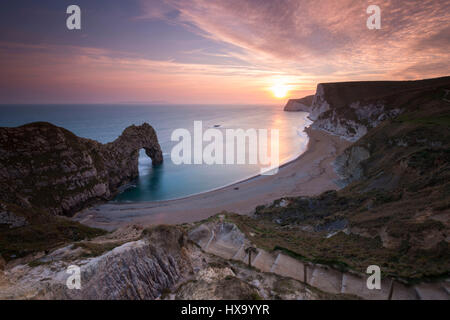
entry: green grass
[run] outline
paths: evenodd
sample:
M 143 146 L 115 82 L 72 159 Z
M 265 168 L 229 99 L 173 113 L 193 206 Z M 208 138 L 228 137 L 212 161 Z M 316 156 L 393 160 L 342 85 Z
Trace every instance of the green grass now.
M 450 114 L 443 115 L 437 116 L 430 116 L 418 117 L 413 114 L 405 114 L 396 118 L 396 121 L 422 125 L 429 126 L 437 125 L 440 126 L 450 126 Z
M 10 229 L 6 226 L 0 227 L 0 254 L 6 261 L 43 251 L 54 249 L 68 243 L 89 239 L 105 234 L 105 230 L 96 229 L 62 218 L 56 217 L 47 223 L 40 223 L 28 225 L 23 227 Z
M 84 252 L 83 257 L 87 258 L 91 257 L 95 257 L 99 256 L 108 251 L 110 251 L 124 243 L 125 242 L 118 241 L 116 242 L 101 243 L 89 242 L 81 242 L 74 244 L 74 248 L 80 248 L 84 249 L 85 253 Z
M 440 278 L 447 276 L 450 269 L 448 254 L 448 244 L 442 243 L 436 248 L 430 250 L 412 249 L 406 240 L 405 245 L 397 249 L 390 249 L 383 247 L 380 237 L 369 238 L 352 234 L 348 235 L 341 232 L 330 238 L 324 238 L 321 234 L 306 232 L 294 227 L 283 227 L 263 218 L 256 219 L 252 217 L 229 214 L 226 218 L 236 224 L 256 246 L 269 251 L 279 250 L 292 257 L 301 261 L 329 265 L 341 271 L 352 270 L 365 273 L 367 266 L 375 264 L 381 267 L 383 275 L 397 277 L 412 283 L 424 279 Z M 439 223 L 427 222 L 423 224 L 408 225 L 406 232 L 417 233 L 422 231 L 435 232 L 443 226 Z M 401 224 L 395 224 L 400 228 Z

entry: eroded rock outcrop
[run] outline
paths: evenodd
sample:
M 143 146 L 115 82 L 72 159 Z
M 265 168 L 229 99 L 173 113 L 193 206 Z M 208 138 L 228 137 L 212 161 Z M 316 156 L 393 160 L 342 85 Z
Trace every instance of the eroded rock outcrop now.
M 212 252 L 212 248 L 228 247 L 228 250 L 237 250 L 236 244 L 241 240 L 249 242 L 234 224 L 207 223 L 205 228 L 189 233 L 202 243 L 207 243 L 211 236 L 202 231 L 218 231 L 219 238 L 211 239 L 211 247 L 204 251 L 192 241 L 183 228 L 174 226 L 159 226 L 143 230 L 137 226 L 125 229 L 91 240 L 59 248 L 32 261 L 7 264 L 3 271 L 0 260 L 0 299 L 120 299 L 129 300 L 152 299 L 262 299 L 318 299 L 335 298 L 336 294 L 322 292 L 309 288 L 282 270 L 274 270 L 269 273 L 262 273 L 261 265 L 253 259 L 255 268 L 248 268 L 246 263 L 241 262 L 244 257 L 229 260 L 229 252 L 218 250 Z M 80 270 L 80 289 L 71 289 L 66 285 L 70 275 L 67 271 L 70 266 L 78 266 Z M 128 241 L 109 250 L 116 242 Z M 107 251 L 91 256 L 103 248 Z
M 352 142 L 357 142 L 371 130 L 387 120 L 393 119 L 402 114 L 411 112 L 426 105 L 430 105 L 430 113 L 433 109 L 440 110 L 441 108 L 429 103 L 438 96 L 445 96 L 450 86 L 450 77 L 412 81 L 376 81 L 354 82 L 326 83 L 319 84 L 310 104 L 308 102 L 309 96 L 302 99 L 290 99 L 284 111 L 302 111 L 309 112 L 309 118 L 314 121 L 310 128 L 321 130 Z M 364 169 L 361 163 L 370 157 L 371 151 L 370 143 L 360 144 L 351 146 L 338 156 L 334 164 L 335 170 L 341 179 L 337 181 L 339 186 L 343 187 L 354 181 L 361 179 L 364 175 Z M 406 146 L 404 139 L 400 138 L 395 143 L 399 146 Z M 444 103 L 446 98 L 442 98 L 440 103 Z
M 313 99 L 310 109 L 310 119 L 314 121 L 312 128 L 323 130 L 329 133 L 340 136 L 350 141 L 356 141 L 367 133 L 369 129 L 376 127 L 385 120 L 393 118 L 397 116 L 405 110 L 408 99 L 412 98 L 415 93 L 419 93 L 428 88 L 428 89 L 447 84 L 450 84 L 450 76 L 441 78 L 413 81 L 384 81 L 326 83 L 318 84 L 316 93 Z
M 26 264 L 21 264 L 7 270 L 2 281 L 0 273 L 0 298 L 5 299 L 109 299 L 154 299 L 159 297 L 164 290 L 170 289 L 185 277 L 192 273 L 192 269 L 195 264 L 189 254 L 200 250 L 187 242 L 185 234 L 180 228 L 174 227 L 159 226 L 151 229 L 147 229 L 141 238 L 135 241 L 128 242 L 98 256 L 85 258 L 86 252 L 74 246 L 69 246 L 58 249 L 40 260 L 37 266 Z M 71 265 L 79 266 L 81 278 L 81 289 L 77 290 L 69 288 L 65 285 L 70 274 L 66 271 Z M 100 242 L 96 246 L 107 244 Z
M 43 122 L 37 122 L 14 128 L 0 128 L 0 187 L 2 191 L 0 199 L 7 203 L 13 203 L 26 208 L 37 208 L 47 210 L 54 214 L 70 215 L 94 201 L 111 199 L 120 188 L 134 180 L 138 175 L 138 159 L 140 149 L 144 148 L 148 156 L 152 158 L 154 164 L 160 164 L 163 160 L 161 149 L 154 129 L 148 123 L 138 126 L 131 125 L 113 142 L 106 144 L 102 144 L 94 140 L 78 137 L 66 129 Z
M 367 160 L 370 156 L 370 152 L 365 148 L 361 146 L 355 146 L 345 150 L 342 154 L 337 157 L 334 163 L 334 167 L 336 172 L 341 179 L 338 181 L 336 181 L 340 187 L 344 187 L 350 183 L 354 181 L 358 180 L 362 178 L 364 174 L 364 170 L 361 164 L 364 160 Z
M 366 84 L 369 88 L 373 85 L 373 90 L 363 90 L 368 96 L 377 94 L 377 98 L 367 99 L 363 102 L 359 101 L 353 102 L 346 107 L 340 107 L 352 100 L 335 94 L 332 108 L 318 116 L 312 127 L 338 135 L 348 140 L 357 141 L 335 159 L 334 168 L 340 179 L 337 183 L 342 187 L 361 179 L 367 175 L 363 166 L 364 162 L 376 153 L 381 154 L 385 144 L 389 144 L 390 150 L 380 158 L 415 145 L 419 142 L 432 149 L 440 148 L 444 144 L 437 137 L 432 141 L 428 141 L 415 137 L 415 131 L 410 132 L 406 130 L 400 134 L 389 127 L 399 127 L 400 122 L 420 125 L 420 120 L 408 121 L 409 118 L 426 119 L 431 123 L 435 121 L 440 125 L 440 118 L 447 113 L 448 104 L 445 100 L 446 88 L 450 87 L 450 77 L 444 77 L 435 79 L 405 82 L 370 82 Z M 387 174 L 388 169 L 378 173 L 377 179 L 367 188 L 396 188 L 399 173 L 404 171 L 401 164 L 397 164 L 396 174 Z M 397 118 L 397 125 L 387 125 L 387 120 L 396 118 L 401 112 L 402 116 Z M 345 96 L 345 86 L 338 92 Z M 349 84 L 349 86 L 359 88 L 358 84 Z M 393 157 L 391 165 L 398 161 Z M 361 94 L 356 90 L 356 99 Z M 322 89 L 322 97 L 318 100 L 325 99 Z M 370 163 L 367 167 L 374 167 Z M 388 126 L 383 127 L 382 123 Z M 331 91 L 336 89 L 331 87 Z
M 310 95 L 300 99 L 290 99 L 287 103 L 284 109 L 284 111 L 293 112 L 297 112 L 301 111 L 306 112 L 310 112 L 310 108 L 314 97 L 314 95 Z

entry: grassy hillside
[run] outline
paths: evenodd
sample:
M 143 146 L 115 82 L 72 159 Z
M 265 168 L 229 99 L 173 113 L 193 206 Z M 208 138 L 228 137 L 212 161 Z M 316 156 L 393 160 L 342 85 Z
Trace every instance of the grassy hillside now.
M 7 224 L 0 224 L 0 256 L 7 261 L 22 257 L 39 252 L 54 249 L 64 244 L 85 239 L 89 239 L 107 233 L 103 230 L 91 228 L 63 217 L 55 216 L 44 211 L 36 210 L 24 209 L 14 205 L 0 202 L 1 211 L 6 212 L 16 217 L 23 217 L 26 222 L 24 225 L 13 227 Z
M 450 216 L 450 103 L 445 100 L 445 88 L 439 87 L 411 93 L 398 101 L 402 101 L 403 114 L 376 127 L 349 148 L 365 148 L 371 155 L 359 163 L 363 176 L 339 191 L 326 192 L 316 197 L 287 198 L 268 207 L 257 207 L 256 212 L 257 219 L 234 217 L 245 229 L 255 234 L 255 240 L 270 249 L 283 248 L 304 259 L 332 263 L 362 271 L 370 264 L 379 264 L 384 273 L 404 278 L 410 281 L 448 275 L 450 270 L 449 230 Z

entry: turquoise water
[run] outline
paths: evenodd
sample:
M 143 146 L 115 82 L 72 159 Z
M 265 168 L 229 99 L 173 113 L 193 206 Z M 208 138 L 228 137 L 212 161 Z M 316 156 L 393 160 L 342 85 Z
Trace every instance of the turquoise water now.
M 154 168 L 142 149 L 139 160 L 139 178 L 132 186 L 116 197 L 115 201 L 123 202 L 132 201 L 153 201 L 179 198 L 215 189 L 259 174 L 261 168 L 257 165 L 239 164 L 224 165 L 175 165 L 170 158 L 172 147 L 178 143 L 169 140 L 174 129 L 181 128 L 188 129 L 193 134 L 194 121 L 202 121 L 204 130 L 215 127 L 222 131 L 226 129 L 279 129 L 279 148 L 281 164 L 294 159 L 306 150 L 308 139 L 302 129 L 310 124 L 306 113 L 298 112 L 283 112 L 281 107 L 254 105 L 26 105 L 0 106 L 0 126 L 16 126 L 35 121 L 46 121 L 65 128 L 80 136 L 96 140 L 103 143 L 110 142 L 117 138 L 125 128 L 132 124 L 138 125 L 147 122 L 155 128 L 164 156 L 164 164 Z

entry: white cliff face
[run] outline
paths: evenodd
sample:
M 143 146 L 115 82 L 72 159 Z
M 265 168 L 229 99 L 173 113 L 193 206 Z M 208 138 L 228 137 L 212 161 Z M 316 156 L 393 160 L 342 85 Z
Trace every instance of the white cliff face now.
M 401 113 L 401 109 L 386 109 L 385 105 L 382 100 L 377 100 L 370 102 L 353 101 L 343 108 L 334 108 L 332 100 L 328 102 L 325 96 L 323 87 L 319 83 L 317 93 L 314 99 L 311 109 L 310 118 L 315 121 L 311 128 L 322 130 L 334 135 L 337 135 L 349 141 L 355 142 L 367 133 L 369 129 L 377 126 L 384 120 L 395 117 Z
M 400 114 L 401 110 L 396 108 L 388 110 L 383 102 L 377 101 L 373 103 L 363 104 L 359 101 L 356 101 L 350 104 L 350 106 L 354 111 L 356 115 L 359 122 L 367 122 L 369 127 L 372 128 L 377 126 L 383 121 L 396 116 Z
M 341 87 L 335 84 L 318 84 L 316 93 L 311 104 L 309 118 L 314 121 L 312 128 L 322 130 L 334 135 L 338 135 L 347 140 L 354 142 L 366 134 L 369 129 L 378 126 L 382 121 L 397 116 L 403 110 L 387 107 L 383 98 L 374 98 L 366 97 L 358 91 L 362 90 L 359 86 L 354 89 L 356 98 L 352 98 L 351 90 L 345 86 Z
M 402 109 L 389 107 L 384 97 L 394 94 L 388 85 L 384 88 L 370 88 L 370 85 L 354 83 L 342 84 L 334 84 L 318 84 L 316 93 L 311 104 L 309 118 L 314 121 L 311 128 L 324 131 L 330 134 L 335 135 L 352 142 L 356 142 L 367 133 L 370 129 L 375 127 L 385 120 L 395 117 L 401 113 Z M 337 183 L 342 187 L 363 177 L 364 171 L 360 163 L 370 157 L 370 153 L 368 149 L 363 147 L 351 147 L 336 159 L 334 164 L 335 170 L 341 179 Z
M 293 112 L 297 112 L 301 111 L 306 112 L 310 112 L 310 106 L 304 104 L 295 100 L 291 100 L 293 99 L 289 100 L 284 109 L 284 111 Z
M 342 110 L 336 109 L 332 109 L 319 115 L 318 119 L 313 123 L 312 128 L 325 131 L 328 133 L 339 136 L 351 142 L 356 142 L 368 132 L 368 130 L 377 126 L 383 121 L 396 116 L 401 113 L 401 109 L 392 109 L 388 110 L 384 104 L 380 101 L 364 104 L 359 101 L 353 101 L 342 115 Z M 359 146 L 351 146 L 335 159 L 334 168 L 340 179 L 336 182 L 340 187 L 344 187 L 354 181 L 361 179 L 364 175 L 364 171 L 361 162 L 369 158 L 370 154 L 369 149 Z
M 339 136 L 349 141 L 354 142 L 366 134 L 368 130 L 367 126 L 352 120 L 341 119 L 337 116 L 335 111 L 332 111 L 332 114 L 330 118 L 320 118 L 313 123 L 312 128 L 324 131 L 333 135 Z
M 314 96 L 309 117 L 310 119 L 314 121 L 318 119 L 319 115 L 329 110 L 330 108 L 330 104 L 326 101 L 324 92 L 324 88 L 322 84 L 318 84 L 315 96 Z
M 304 97 L 300 99 L 290 99 L 287 103 L 284 109 L 284 111 L 291 112 L 308 112 L 308 114 L 311 110 L 311 107 L 314 96 L 315 95 L 310 95 Z
M 339 110 L 333 109 L 325 113 L 321 113 L 317 120 L 313 124 L 313 128 L 325 131 L 331 134 L 340 136 L 349 141 L 354 142 L 358 140 L 368 132 L 368 130 L 377 126 L 383 121 L 394 117 L 400 114 L 403 111 L 399 109 L 393 109 L 387 110 L 384 104 L 380 101 L 363 105 L 358 101 L 350 103 L 350 109 L 348 109 L 344 115 L 340 114 Z

